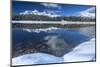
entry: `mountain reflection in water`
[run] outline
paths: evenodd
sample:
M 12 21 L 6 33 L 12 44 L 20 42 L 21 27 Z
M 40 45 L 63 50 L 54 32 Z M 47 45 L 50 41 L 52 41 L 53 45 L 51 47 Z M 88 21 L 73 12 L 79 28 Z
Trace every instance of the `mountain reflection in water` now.
M 73 48 L 74 48 L 79 44 L 86 41 L 90 40 L 90 39 L 95 37 L 95 26 L 89 26 L 91 27 L 87 27 L 73 28 L 55 28 L 53 27 L 45 29 L 46 28 L 40 29 L 19 29 L 13 28 L 12 31 L 12 52 L 13 50 L 12 54 L 13 52 L 12 56 L 15 57 L 26 54 L 33 53 L 41 52 L 44 53 L 48 53 L 59 57 L 64 55 L 64 54 L 69 52 L 73 50 Z

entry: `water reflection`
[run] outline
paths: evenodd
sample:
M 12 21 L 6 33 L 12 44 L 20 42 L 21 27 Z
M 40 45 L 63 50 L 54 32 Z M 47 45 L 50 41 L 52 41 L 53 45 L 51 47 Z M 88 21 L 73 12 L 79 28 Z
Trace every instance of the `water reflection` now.
M 85 27 L 75 28 L 71 28 L 78 31 L 82 34 L 90 37 L 93 38 L 95 37 L 95 26 L 88 26 L 90 27 Z
M 54 28 L 50 29 L 51 28 L 44 30 L 46 29 L 38 30 L 40 29 L 36 29 L 39 31 L 37 31 L 33 29 L 13 29 L 12 33 L 13 47 L 13 57 L 15 57 L 25 54 L 40 52 L 47 53 L 57 56 L 62 56 L 66 53 L 72 51 L 74 47 L 75 47 L 79 44 L 83 42 L 87 41 L 94 37 L 95 37 L 95 26 L 91 26 L 89 27 L 72 28 L 60 28 L 52 29 Z

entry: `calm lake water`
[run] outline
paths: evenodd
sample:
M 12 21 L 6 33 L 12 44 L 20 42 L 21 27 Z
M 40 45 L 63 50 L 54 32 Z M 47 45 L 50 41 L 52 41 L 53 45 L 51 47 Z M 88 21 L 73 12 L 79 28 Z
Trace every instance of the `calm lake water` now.
M 46 29 L 42 29 L 42 31 L 40 30 L 39 29 L 37 33 L 36 30 L 30 29 L 12 29 L 12 39 L 13 57 L 14 57 L 25 54 L 29 53 L 40 52 L 50 53 L 55 55 L 58 56 L 62 56 L 65 52 L 63 53 L 64 52 L 57 54 L 50 52 L 50 50 L 46 47 L 49 47 L 48 44 L 60 44 L 64 45 L 67 44 L 70 48 L 66 48 L 68 49 L 66 52 L 69 52 L 71 48 L 72 48 L 76 47 L 79 44 L 86 41 L 90 40 L 91 38 L 95 38 L 95 26 L 88 26 L 90 27 L 86 27 L 72 28 L 60 28 L 52 29 L 54 28 L 50 29 L 51 28 L 47 29 L 45 30 L 47 31 L 43 31 Z M 56 48 L 56 47 L 58 48 L 59 46 L 54 47 Z M 41 46 L 44 45 L 46 46 Z M 60 43 L 57 43 L 58 42 Z

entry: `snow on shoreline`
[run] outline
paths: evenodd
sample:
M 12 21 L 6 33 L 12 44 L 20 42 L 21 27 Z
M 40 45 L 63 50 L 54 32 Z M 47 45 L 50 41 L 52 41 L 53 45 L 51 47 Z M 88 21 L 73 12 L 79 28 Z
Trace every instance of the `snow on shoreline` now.
M 70 62 L 84 61 L 88 61 L 95 60 L 95 38 L 93 38 L 89 41 L 87 41 L 80 44 L 76 47 L 73 49 L 74 50 L 70 52 L 61 57 L 57 57 L 49 54 L 43 53 L 36 53 L 23 55 L 12 59 L 12 65 L 20 65 L 35 64 L 42 64 L 51 63 L 55 63 Z
M 67 21 L 61 20 L 63 21 L 12 21 L 12 23 L 19 23 L 30 24 L 34 23 L 33 24 L 35 23 L 36 24 L 40 23 L 40 24 L 44 23 L 45 24 L 63 24 L 61 25 L 68 24 L 95 24 L 95 22 L 86 22 L 74 21 L 76 22 L 71 21 Z

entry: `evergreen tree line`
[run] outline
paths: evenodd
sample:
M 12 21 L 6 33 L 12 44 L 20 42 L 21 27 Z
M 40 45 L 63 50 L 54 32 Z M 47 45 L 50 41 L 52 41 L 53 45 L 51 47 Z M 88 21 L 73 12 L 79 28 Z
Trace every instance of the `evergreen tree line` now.
M 16 15 L 12 16 L 12 20 L 27 20 L 40 21 L 63 21 L 61 20 L 68 21 L 77 21 L 86 22 L 95 21 L 95 18 L 84 17 L 78 16 L 64 16 L 56 17 L 52 17 L 41 15 L 28 14 L 26 15 Z

